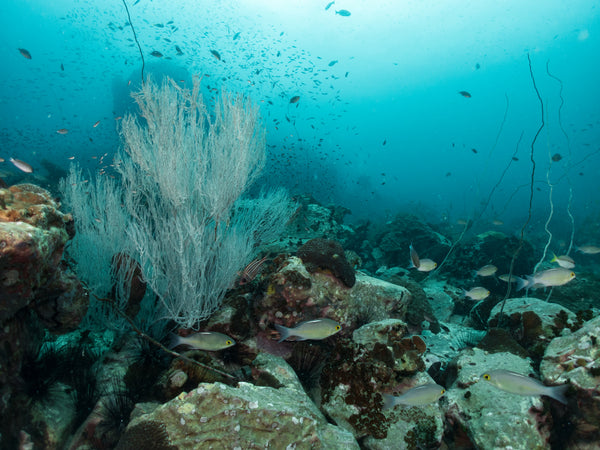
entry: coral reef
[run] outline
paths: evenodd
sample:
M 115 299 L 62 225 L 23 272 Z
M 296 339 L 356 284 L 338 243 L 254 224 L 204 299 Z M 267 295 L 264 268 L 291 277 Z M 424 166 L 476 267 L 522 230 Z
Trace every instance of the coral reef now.
M 74 330 L 80 323 L 87 310 L 88 302 L 87 294 L 76 277 L 60 264 L 64 247 L 69 238 L 68 229 L 71 218 L 58 210 L 59 206 L 46 190 L 30 184 L 22 184 L 0 190 L 0 349 L 0 389 L 3 400 L 0 404 L 0 415 L 5 413 L 13 388 L 22 382 L 20 372 L 26 354 L 38 355 L 41 345 L 44 326 L 50 333 L 61 334 Z

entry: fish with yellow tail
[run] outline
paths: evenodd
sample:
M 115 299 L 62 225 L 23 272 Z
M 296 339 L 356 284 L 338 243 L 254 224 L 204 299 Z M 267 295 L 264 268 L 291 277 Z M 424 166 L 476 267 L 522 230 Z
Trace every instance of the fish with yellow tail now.
M 549 262 L 555 262 L 561 267 L 567 269 L 573 269 L 575 266 L 575 262 L 572 258 L 567 255 L 555 256 L 557 255 L 553 254 L 553 259 Z
M 564 404 L 567 404 L 567 400 L 564 395 L 569 385 L 567 384 L 556 386 L 546 386 L 538 380 L 529 377 L 518 373 L 501 369 L 486 372 L 479 377 L 497 388 L 510 393 L 526 396 L 539 396 L 544 395 L 552 398 Z
M 390 409 L 398 405 L 415 406 L 423 406 L 435 402 L 446 393 L 444 387 L 434 383 L 428 383 L 411 389 L 399 396 L 395 396 L 388 394 L 382 394 L 384 401 L 383 410 Z
M 171 342 L 169 348 L 174 348 L 180 345 L 186 345 L 195 349 L 210 351 L 218 351 L 235 345 L 235 341 L 230 337 L 222 333 L 210 331 L 206 332 L 200 332 L 184 337 L 176 335 L 171 335 Z
M 561 286 L 566 284 L 575 278 L 576 274 L 569 269 L 560 267 L 556 268 L 545 270 L 526 277 L 526 279 L 516 278 L 517 284 L 516 290 L 518 291 L 524 288 L 528 289 L 532 288 Z
M 291 337 L 295 337 L 299 340 L 322 340 L 340 331 L 342 326 L 337 322 L 331 319 L 325 318 L 321 318 L 312 320 L 301 322 L 294 328 L 290 328 L 277 324 L 274 325 L 280 335 L 279 343 Z

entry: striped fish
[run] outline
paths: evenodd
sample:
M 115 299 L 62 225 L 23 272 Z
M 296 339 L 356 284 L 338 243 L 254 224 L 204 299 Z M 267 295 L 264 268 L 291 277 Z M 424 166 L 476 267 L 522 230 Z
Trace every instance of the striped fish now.
M 261 270 L 264 263 L 268 258 L 269 255 L 267 255 L 261 259 L 256 259 L 249 263 L 244 269 L 240 275 L 239 285 L 244 285 L 252 282 Z

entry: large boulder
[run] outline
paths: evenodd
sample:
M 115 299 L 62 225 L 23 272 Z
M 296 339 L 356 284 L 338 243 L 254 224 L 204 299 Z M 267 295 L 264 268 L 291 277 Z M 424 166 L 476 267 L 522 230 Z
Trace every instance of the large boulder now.
M 463 351 L 456 359 L 454 364 L 458 372 L 456 380 L 446 394 L 446 421 L 453 429 L 454 436 L 470 442 L 466 446 L 470 448 L 495 449 L 523 448 L 540 450 L 550 448 L 552 416 L 543 403 L 556 401 L 537 396 L 522 396 L 503 391 L 480 379 L 481 375 L 487 371 L 495 369 L 506 369 L 526 375 L 532 372 L 531 362 L 510 353 L 497 353 L 491 354 L 476 348 Z
M 45 189 L 30 184 L 21 184 L 0 190 L 0 350 L 0 395 L 6 400 L 0 403 L 0 414 L 4 413 L 13 388 L 21 383 L 20 374 L 24 355 L 37 355 L 42 341 L 44 327 L 54 334 L 61 334 L 75 329 L 87 312 L 88 302 L 87 294 L 78 279 L 60 264 L 64 247 L 69 238 L 68 232 L 72 219 L 58 210 L 59 206 Z
M 542 357 L 547 346 L 551 340 L 560 335 L 565 328 L 573 328 L 576 323 L 576 315 L 561 305 L 530 297 L 525 298 L 515 298 L 507 299 L 504 305 L 500 302 L 492 309 L 488 323 L 493 326 L 507 326 L 513 338 L 529 352 L 530 356 L 539 361 Z
M 181 394 L 165 404 L 154 407 L 143 404 L 138 405 L 133 413 L 134 417 L 116 447 L 122 449 L 159 448 L 179 449 L 188 448 L 258 448 L 293 448 L 297 449 L 330 448 L 359 449 L 358 444 L 349 432 L 329 423 L 320 411 L 304 392 L 292 369 L 280 358 L 262 353 L 255 363 L 271 374 L 282 387 L 258 386 L 243 382 L 234 387 L 219 383 L 202 383 L 193 391 Z
M 325 317 L 335 320 L 342 324 L 342 335 L 350 335 L 354 329 L 363 324 L 388 317 L 402 319 L 406 313 L 407 303 L 410 297 L 409 291 L 402 287 L 373 278 L 359 272 L 356 273 L 356 281 L 353 287 L 349 288 L 334 275 L 328 272 L 319 272 L 309 273 L 299 258 L 291 257 L 280 262 L 277 271 L 269 276 L 266 291 L 263 297 L 254 303 L 254 312 L 260 326 L 264 331 L 276 323 L 289 327 L 293 327 L 302 321 Z

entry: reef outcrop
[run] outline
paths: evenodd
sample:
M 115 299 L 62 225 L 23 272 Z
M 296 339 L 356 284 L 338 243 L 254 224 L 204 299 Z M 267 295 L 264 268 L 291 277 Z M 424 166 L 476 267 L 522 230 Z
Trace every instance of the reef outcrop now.
M 46 190 L 31 184 L 22 184 L 0 189 L 0 381 L 1 391 L 0 414 L 4 413 L 9 402 L 10 393 L 14 386 L 19 384 L 22 361 L 26 353 L 36 355 L 41 344 L 44 327 L 53 334 L 62 334 L 76 329 L 86 312 L 88 304 L 87 294 L 78 279 L 61 264 L 64 246 L 69 239 L 71 217 L 60 212 L 59 205 Z

